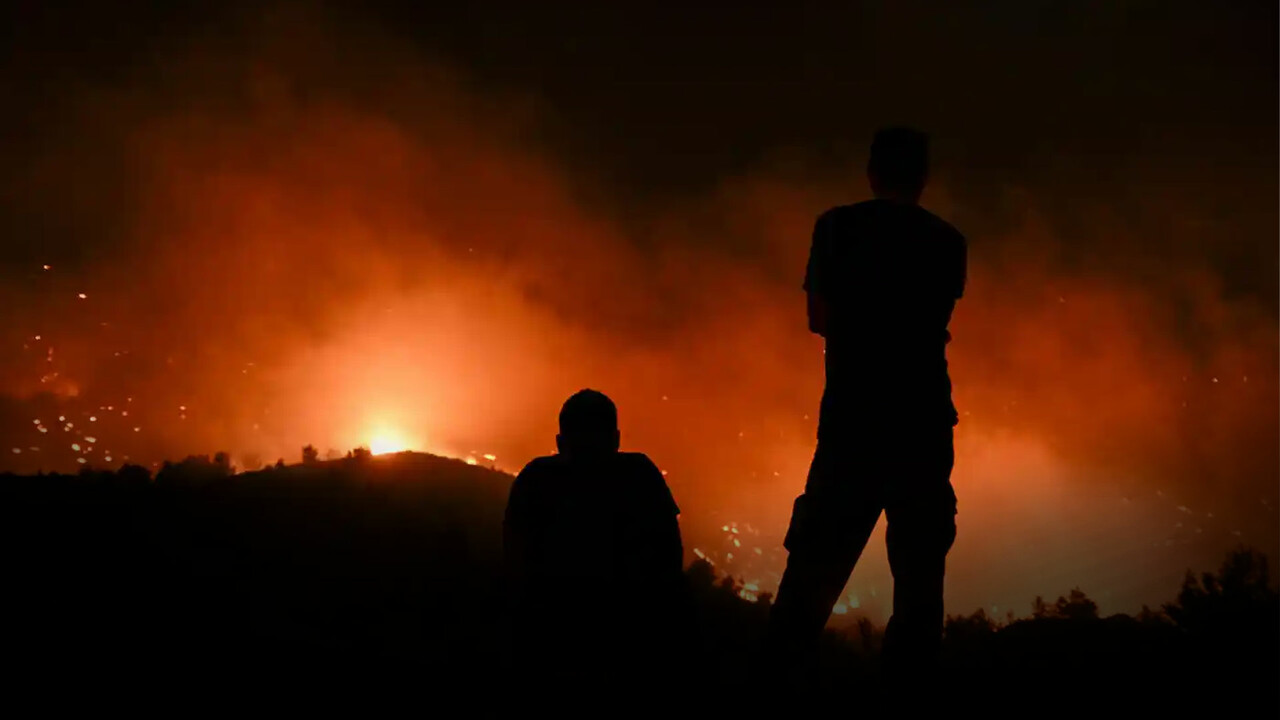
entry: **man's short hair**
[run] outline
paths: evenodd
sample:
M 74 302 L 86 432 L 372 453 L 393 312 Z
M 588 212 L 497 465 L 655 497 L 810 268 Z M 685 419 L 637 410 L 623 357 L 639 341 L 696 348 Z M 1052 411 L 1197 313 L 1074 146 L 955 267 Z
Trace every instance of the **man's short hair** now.
M 910 127 L 887 127 L 877 131 L 872 141 L 867 170 L 886 188 L 899 191 L 917 191 L 923 188 L 928 172 L 929 139 L 925 133 Z
M 602 393 L 591 389 L 584 389 L 571 396 L 563 405 L 559 415 L 559 426 L 561 435 L 572 436 L 595 435 L 615 432 L 618 428 L 616 407 L 612 400 Z

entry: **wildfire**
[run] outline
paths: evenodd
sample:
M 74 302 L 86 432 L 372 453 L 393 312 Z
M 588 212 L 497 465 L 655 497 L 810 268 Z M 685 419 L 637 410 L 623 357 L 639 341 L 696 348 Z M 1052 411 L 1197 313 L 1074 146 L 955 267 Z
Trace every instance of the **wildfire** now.
M 368 445 L 372 454 L 377 455 L 399 452 L 411 449 L 411 442 L 399 430 L 383 427 L 370 434 Z

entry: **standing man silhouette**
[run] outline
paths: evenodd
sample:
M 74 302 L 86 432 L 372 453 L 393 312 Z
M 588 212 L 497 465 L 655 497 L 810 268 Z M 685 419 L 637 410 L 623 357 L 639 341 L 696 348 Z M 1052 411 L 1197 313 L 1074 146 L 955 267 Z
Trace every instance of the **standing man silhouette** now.
M 953 429 L 958 419 L 952 400 L 946 353 L 952 312 L 965 287 L 967 241 L 953 227 L 917 204 L 928 175 L 928 136 L 911 128 L 886 128 L 875 134 L 866 171 L 875 199 L 830 209 L 816 220 L 805 280 L 810 330 L 824 338 L 826 385 L 821 402 L 817 446 L 803 493 L 797 498 L 784 544 L 790 555 L 771 614 L 770 650 L 775 660 L 794 673 L 811 656 L 823 629 L 882 511 L 887 515 L 886 544 L 894 581 L 893 612 L 883 641 L 882 664 L 889 680 L 913 679 L 929 670 L 942 637 L 944 561 L 955 539 L 956 498 L 950 480 L 954 460 Z

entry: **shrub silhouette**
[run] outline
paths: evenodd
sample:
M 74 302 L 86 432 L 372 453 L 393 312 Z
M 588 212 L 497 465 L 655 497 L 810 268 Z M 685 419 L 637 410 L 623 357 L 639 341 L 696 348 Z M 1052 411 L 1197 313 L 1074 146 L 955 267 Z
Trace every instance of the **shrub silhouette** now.
M 225 453 L 165 463 L 154 479 L 139 465 L 78 475 L 0 476 L 0 560 L 8 574 L 6 649 L 33 673 L 76 655 L 102 678 L 118 672 L 120 683 L 143 682 L 121 653 L 154 659 L 145 680 L 159 687 L 212 681 L 223 695 L 253 684 L 340 677 L 337 687 L 386 687 L 397 677 L 435 708 L 444 692 L 486 698 L 521 674 L 508 655 L 510 633 L 501 558 L 501 520 L 511 476 L 460 461 L 411 452 L 359 463 L 344 459 L 236 473 Z M 937 694 L 954 708 L 990 711 L 1051 706 L 1054 710 L 1138 709 L 1146 716 L 1241 713 L 1275 716 L 1280 606 L 1264 556 L 1243 548 L 1229 555 L 1218 572 L 1189 575 L 1175 598 L 1158 611 L 1100 617 L 1097 605 L 1077 588 L 1052 603 L 1037 598 L 1029 618 L 996 620 L 982 610 L 947 618 Z M 742 583 L 698 559 L 685 572 L 696 622 L 686 630 L 681 669 L 672 681 L 690 683 L 690 692 L 748 702 L 774 683 L 762 653 L 771 597 L 744 600 Z M 863 616 L 825 634 L 813 671 L 814 692 L 848 704 L 875 695 L 881 629 Z M 601 632 L 622 642 L 629 618 L 617 617 Z M 59 677 L 62 684 L 81 682 L 69 669 Z

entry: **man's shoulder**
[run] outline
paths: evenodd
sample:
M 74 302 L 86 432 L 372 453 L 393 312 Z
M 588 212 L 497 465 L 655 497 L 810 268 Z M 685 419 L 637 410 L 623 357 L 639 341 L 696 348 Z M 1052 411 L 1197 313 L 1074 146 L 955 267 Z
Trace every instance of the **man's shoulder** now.
M 539 478 L 560 475 L 572 469 L 573 460 L 559 453 L 535 458 L 529 461 L 516 478 L 535 481 Z M 598 469 L 612 467 L 625 473 L 641 475 L 647 474 L 661 477 L 661 473 L 653 462 L 646 454 L 637 452 L 617 452 L 612 459 L 602 466 L 593 462 L 592 466 Z
M 639 452 L 619 452 L 617 454 L 619 463 L 625 467 L 648 472 L 660 473 L 656 465 L 646 454 Z
M 643 495 L 657 503 L 654 507 L 662 507 L 677 515 L 681 513 L 673 497 L 662 472 L 652 460 L 646 454 L 635 452 L 619 452 L 619 459 L 626 469 L 626 473 L 636 482 L 636 486 Z
M 516 477 L 516 481 L 524 483 L 537 482 L 542 478 L 556 474 L 563 469 L 563 458 L 557 455 L 536 457 L 528 462 Z
M 819 215 L 816 222 L 819 224 L 844 221 L 853 218 L 864 217 L 875 210 L 875 200 L 868 200 L 855 203 L 839 205 L 831 207 Z
M 917 206 L 922 219 L 938 237 L 946 240 L 964 243 L 965 237 L 949 222 L 932 212 L 920 206 Z

